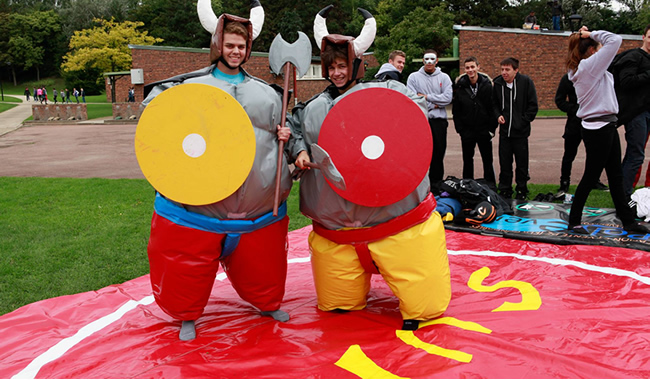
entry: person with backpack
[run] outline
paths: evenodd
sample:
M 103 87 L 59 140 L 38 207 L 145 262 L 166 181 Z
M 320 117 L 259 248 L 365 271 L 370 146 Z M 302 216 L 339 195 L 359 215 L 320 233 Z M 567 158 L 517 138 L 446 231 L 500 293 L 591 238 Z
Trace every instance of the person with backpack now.
M 633 193 L 637 175 L 644 161 L 644 149 L 650 135 L 650 78 L 650 23 L 645 28 L 642 38 L 642 47 L 628 50 L 617 55 L 611 66 L 615 81 L 615 88 L 619 106 L 618 125 L 625 125 L 625 137 L 627 144 L 626 151 L 622 163 L 624 192 L 629 196 Z

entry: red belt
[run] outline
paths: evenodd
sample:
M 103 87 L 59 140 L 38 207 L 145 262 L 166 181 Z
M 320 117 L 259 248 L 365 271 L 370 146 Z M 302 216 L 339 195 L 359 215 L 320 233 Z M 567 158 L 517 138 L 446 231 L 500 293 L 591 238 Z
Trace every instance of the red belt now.
M 371 227 L 343 230 L 334 230 L 328 229 L 316 221 L 313 222 L 313 230 L 319 235 L 338 244 L 346 244 L 354 246 L 363 268 L 370 273 L 378 274 L 379 272 L 371 257 L 368 244 L 397 234 L 423 222 L 429 219 L 436 206 L 436 200 L 430 192 L 429 194 L 418 206 L 404 214 L 377 225 Z

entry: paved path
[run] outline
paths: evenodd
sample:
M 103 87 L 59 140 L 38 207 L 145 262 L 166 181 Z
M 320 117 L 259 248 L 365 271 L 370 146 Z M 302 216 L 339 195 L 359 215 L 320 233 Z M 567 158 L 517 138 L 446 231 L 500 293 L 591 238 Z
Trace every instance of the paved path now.
M 133 124 L 121 125 L 102 124 L 102 120 L 67 124 L 37 125 L 20 126 L 31 113 L 31 102 L 19 104 L 11 110 L 0 113 L 0 176 L 74 177 L 83 178 L 97 177 L 108 178 L 144 178 L 138 166 L 134 151 L 133 142 L 136 126 Z M 561 118 L 548 118 L 534 120 L 530 140 L 530 183 L 559 184 L 560 167 L 563 150 L 563 141 L 562 136 L 565 120 Z M 445 175 L 462 176 L 462 156 L 459 137 L 450 119 L 448 134 L 448 146 L 445 162 Z M 572 175 L 572 183 L 577 184 L 584 170 L 585 147 L 581 147 L 575 162 Z M 478 149 L 475 156 L 475 177 L 482 177 L 482 169 Z M 495 173 L 499 174 L 498 155 L 498 138 L 494 138 Z M 619 128 L 619 132 L 623 138 L 623 129 Z M 606 178 L 603 173 L 602 179 L 606 184 Z

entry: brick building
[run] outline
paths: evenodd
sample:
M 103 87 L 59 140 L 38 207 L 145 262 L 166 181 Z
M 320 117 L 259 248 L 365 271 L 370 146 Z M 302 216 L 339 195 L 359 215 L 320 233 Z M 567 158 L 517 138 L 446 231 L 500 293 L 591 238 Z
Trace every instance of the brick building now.
M 460 67 L 466 58 L 473 55 L 480 61 L 481 71 L 493 78 L 500 75 L 500 60 L 509 57 L 514 57 L 520 60 L 520 72 L 531 77 L 535 84 L 538 96 L 540 109 L 555 109 L 554 96 L 561 77 L 566 71 L 564 63 L 567 54 L 568 38 L 571 33 L 567 31 L 528 30 L 504 28 L 463 26 L 455 25 L 454 29 L 459 33 L 459 60 Z M 621 51 L 641 46 L 641 36 L 622 35 L 623 39 Z M 460 73 L 464 72 L 461 66 Z
M 136 97 L 136 102 L 142 101 L 143 97 L 144 84 L 155 82 L 177 75 L 200 69 L 209 65 L 209 49 L 157 46 L 129 45 L 132 56 L 132 72 L 106 73 L 106 92 L 108 101 L 111 102 L 111 88 L 109 76 L 113 76 L 115 80 L 116 102 L 122 102 L 127 100 L 129 87 L 134 86 Z M 295 89 L 292 79 L 289 88 L 294 91 L 298 101 L 307 100 L 324 89 L 330 83 L 321 77 L 320 57 L 313 57 L 309 71 L 303 78 L 297 79 Z M 275 83 L 283 87 L 284 81 L 282 76 L 274 75 L 269 68 L 268 53 L 252 52 L 251 57 L 242 67 L 252 75 L 270 83 Z M 378 65 L 376 58 L 371 53 L 364 55 L 364 60 L 370 68 Z M 141 70 L 142 78 L 142 83 L 136 79 L 138 70 Z

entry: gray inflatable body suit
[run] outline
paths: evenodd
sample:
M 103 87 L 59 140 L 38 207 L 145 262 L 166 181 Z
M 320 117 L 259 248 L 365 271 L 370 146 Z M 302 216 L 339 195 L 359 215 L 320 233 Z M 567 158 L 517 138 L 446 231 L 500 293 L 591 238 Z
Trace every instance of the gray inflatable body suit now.
M 334 191 L 327 183 L 320 170 L 307 170 L 301 179 L 300 194 L 300 208 L 302 213 L 329 229 L 335 230 L 347 227 L 369 227 L 388 221 L 411 210 L 420 204 L 429 193 L 430 187 L 429 179 L 426 174 L 422 181 L 413 192 L 401 200 L 388 206 L 376 207 L 362 206 L 351 202 L 343 198 Z M 329 91 L 325 91 L 309 102 L 301 109 L 295 111 L 293 117 L 293 122 L 302 125 L 302 136 L 297 136 L 302 148 L 306 150 L 313 143 L 317 143 L 322 124 L 331 108 L 348 95 L 356 91 L 371 88 L 386 88 L 394 90 L 406 95 L 414 101 L 426 116 L 426 103 L 423 97 L 418 96 L 412 92 L 402 83 L 393 80 L 387 81 L 368 82 L 356 84 L 344 94 L 333 99 Z M 399 181 L 399 173 L 395 173 L 394 179 Z M 333 157 L 334 165 L 337 164 Z
M 232 96 L 241 104 L 251 120 L 254 130 L 256 141 L 255 159 L 251 171 L 243 184 L 231 195 L 221 201 L 211 204 L 199 206 L 183 205 L 187 210 L 218 219 L 252 219 L 267 213 L 273 209 L 278 152 L 277 125 L 281 124 L 282 98 L 278 92 L 266 83 L 251 76 L 243 70 L 245 78 L 243 82 L 236 85 L 231 84 L 216 78 L 212 75 L 215 65 L 206 68 L 161 82 L 154 87 L 143 102 L 144 106 L 163 91 L 176 85 L 187 83 L 197 83 L 210 85 L 225 91 Z M 288 163 L 285 156 L 282 162 L 281 195 L 281 202 L 288 198 L 292 184 Z

